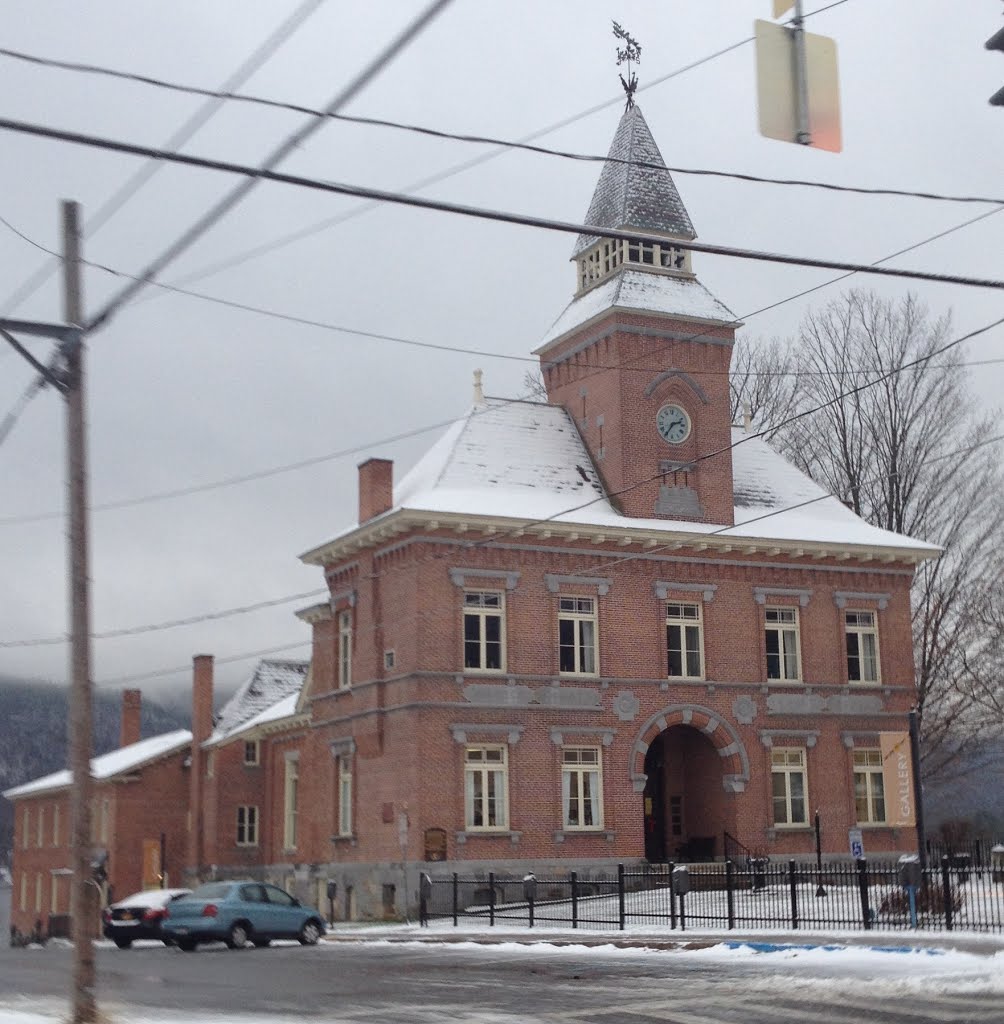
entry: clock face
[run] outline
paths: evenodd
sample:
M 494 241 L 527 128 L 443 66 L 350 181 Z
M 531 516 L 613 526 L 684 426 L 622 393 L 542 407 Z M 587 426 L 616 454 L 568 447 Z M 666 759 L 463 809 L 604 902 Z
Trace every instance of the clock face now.
M 674 404 L 665 404 L 659 410 L 656 417 L 656 423 L 659 434 L 667 442 L 673 444 L 679 444 L 687 438 L 691 431 L 691 421 L 685 410 Z

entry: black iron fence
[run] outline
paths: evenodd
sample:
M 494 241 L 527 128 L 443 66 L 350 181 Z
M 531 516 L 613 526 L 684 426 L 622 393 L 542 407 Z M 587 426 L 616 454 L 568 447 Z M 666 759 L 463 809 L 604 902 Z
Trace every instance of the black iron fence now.
M 918 863 L 907 869 L 900 863 L 865 860 L 825 864 L 768 861 L 764 859 L 683 865 L 618 866 L 616 872 L 590 871 L 548 876 L 515 878 L 491 872 L 481 877 L 423 875 L 420 896 L 420 922 L 449 919 L 455 925 L 593 928 L 626 930 L 642 928 L 884 930 L 920 929 L 1004 932 L 1004 866 L 960 864 L 947 856 L 922 872 Z

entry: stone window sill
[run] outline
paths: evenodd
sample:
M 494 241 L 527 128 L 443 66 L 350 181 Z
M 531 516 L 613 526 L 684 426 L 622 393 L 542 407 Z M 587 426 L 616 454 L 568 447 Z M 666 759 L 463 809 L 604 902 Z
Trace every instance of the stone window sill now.
M 616 838 L 616 832 L 602 828 L 591 828 L 589 829 L 575 829 L 559 830 L 554 833 L 554 841 L 557 843 L 562 843 L 570 839 L 574 839 L 580 837 L 602 837 L 608 842 L 613 842 Z
M 358 838 L 355 834 L 345 835 L 337 834 L 330 837 L 330 842 L 334 844 L 339 844 L 354 847 L 358 845 Z
M 455 841 L 459 844 L 464 844 L 470 839 L 509 839 L 513 845 L 518 844 L 522 836 L 522 832 L 503 829 L 497 830 L 481 830 L 461 831 L 455 832 Z

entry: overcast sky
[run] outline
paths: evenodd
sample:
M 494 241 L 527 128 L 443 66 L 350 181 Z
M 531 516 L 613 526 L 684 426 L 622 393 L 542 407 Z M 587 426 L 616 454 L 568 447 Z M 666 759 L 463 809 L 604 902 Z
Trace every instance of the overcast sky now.
M 434 352 L 278 320 L 151 288 L 89 342 L 88 375 L 92 504 L 146 497 L 359 447 L 365 451 L 253 482 L 93 513 L 93 621 L 98 632 L 193 616 L 320 589 L 322 576 L 296 557 L 355 521 L 357 463 L 369 454 L 393 458 L 398 478 L 437 436 L 435 431 L 395 444 L 381 440 L 462 414 L 471 399 L 471 371 L 483 367 L 487 394 L 517 396 L 528 361 Z M 1004 82 L 1004 59 L 982 45 L 1002 25 L 1000 3 L 989 0 L 850 0 L 809 20 L 811 30 L 837 38 L 845 149 L 838 155 L 763 139 L 757 133 L 754 50 L 750 43 L 640 93 L 638 102 L 669 165 L 986 196 L 1004 195 L 1004 112 L 986 101 Z M 770 0 L 621 0 L 457 0 L 348 107 L 350 113 L 516 139 L 609 101 L 607 107 L 541 139 L 543 145 L 604 155 L 623 109 L 609 18 L 614 15 L 642 43 L 641 86 L 752 35 L 753 18 L 770 16 Z M 527 357 L 574 291 L 570 236 L 388 205 L 189 284 L 212 295 L 349 328 Z M 0 0 L 5 47 L 216 88 L 299 6 L 299 0 L 174 0 L 172 4 Z M 842 194 L 679 175 L 678 185 L 701 241 L 868 263 L 994 207 Z M 67 623 L 63 402 L 49 390 L 31 402 L 0 450 L 0 643 L 61 636 Z M 2 115 L 159 147 L 203 101 L 138 84 L 28 65 L 0 55 Z M 417 0 L 327 0 L 246 85 L 244 92 L 320 107 L 425 5 Z M 41 245 L 59 249 L 59 199 L 74 198 L 92 213 L 141 165 L 135 158 L 5 133 L 0 164 L 0 216 Z M 292 615 L 306 598 L 258 612 L 139 636 L 94 641 L 96 685 L 187 664 L 196 652 L 224 658 L 301 642 L 285 656 L 307 657 L 310 630 Z M 292 173 L 397 190 L 490 149 L 331 121 L 282 167 Z M 85 257 L 129 273 L 139 270 L 235 182 L 226 175 L 168 166 L 85 244 Z M 510 151 L 425 190 L 424 195 L 566 220 L 583 220 L 600 166 Z M 169 283 L 356 208 L 352 200 L 266 182 L 163 276 Z M 809 308 L 839 294 L 842 284 L 754 317 L 747 314 L 837 275 L 698 255 L 693 262 L 699 277 L 760 336 L 792 333 Z M 304 121 L 303 115 L 231 103 L 214 116 L 185 150 L 253 164 Z M 899 266 L 982 277 L 1004 277 L 1004 213 L 895 260 Z M 937 313 L 951 307 L 958 333 L 1004 316 L 1004 294 L 923 283 L 914 287 Z M 66 680 L 66 646 L 0 647 L 0 676 Z M 13 314 L 7 298 L 47 258 L 0 224 L 0 316 Z M 0 351 L 0 418 L 18 401 L 33 373 L 14 352 Z M 15 314 L 51 322 L 63 316 L 57 275 Z M 122 285 L 108 274 L 87 270 L 84 302 L 91 313 Z M 1002 367 L 974 372 L 974 391 L 989 410 L 999 401 Z M 135 684 L 151 696 L 188 695 L 190 673 Z M 971 343 L 970 360 L 1004 356 L 1000 329 Z M 249 660 L 219 666 L 218 683 L 231 687 L 254 667 Z M 889 296 L 906 292 L 905 282 L 858 278 Z

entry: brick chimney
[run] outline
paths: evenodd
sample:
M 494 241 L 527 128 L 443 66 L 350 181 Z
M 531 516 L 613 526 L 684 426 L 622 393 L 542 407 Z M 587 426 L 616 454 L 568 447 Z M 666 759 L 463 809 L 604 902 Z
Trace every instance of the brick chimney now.
M 119 747 L 125 747 L 141 740 L 141 691 L 137 689 L 125 689 L 122 694 L 121 719 Z
M 203 860 L 204 794 L 205 757 L 201 744 L 211 735 L 213 724 L 213 682 L 214 658 L 210 655 L 198 655 L 193 658 L 192 729 L 193 736 L 190 764 L 189 826 L 187 854 L 187 870 L 192 881 L 199 880 Z
M 361 524 L 393 508 L 393 461 L 384 459 L 372 458 L 358 465 L 359 481 L 359 523 Z

